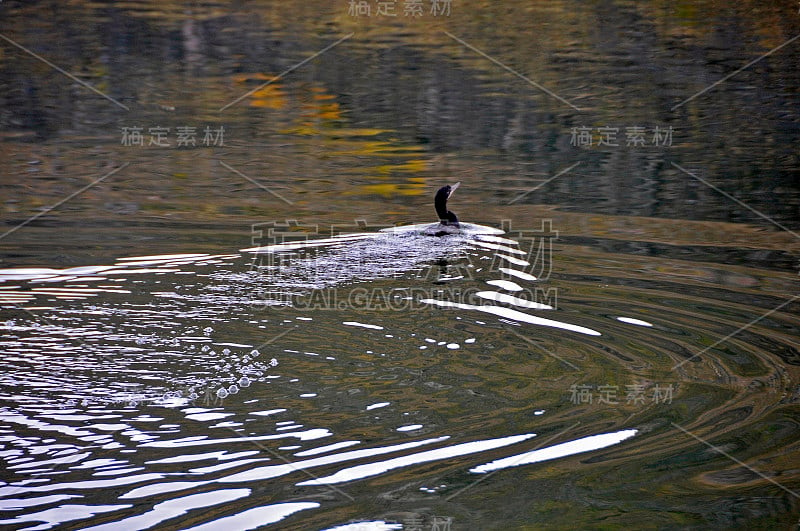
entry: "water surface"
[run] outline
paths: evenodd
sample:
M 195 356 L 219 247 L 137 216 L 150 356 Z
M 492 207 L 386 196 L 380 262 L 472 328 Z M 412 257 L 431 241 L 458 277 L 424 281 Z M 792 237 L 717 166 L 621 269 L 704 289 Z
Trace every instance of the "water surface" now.
M 791 528 L 798 521 L 798 231 L 798 54 L 800 22 L 793 3 L 621 2 L 592 5 L 564 2 L 454 3 L 448 15 L 399 16 L 352 16 L 347 2 L 241 4 L 0 3 L 2 105 L 0 271 L 0 524 L 13 529 L 255 529 L 496 529 L 648 526 L 660 528 Z M 476 230 L 438 239 L 391 227 L 435 222 L 431 199 L 438 186 L 459 181 L 449 207 Z M 32 56 L 34 52 L 110 97 L 97 94 Z M 141 127 L 141 145 L 129 135 Z

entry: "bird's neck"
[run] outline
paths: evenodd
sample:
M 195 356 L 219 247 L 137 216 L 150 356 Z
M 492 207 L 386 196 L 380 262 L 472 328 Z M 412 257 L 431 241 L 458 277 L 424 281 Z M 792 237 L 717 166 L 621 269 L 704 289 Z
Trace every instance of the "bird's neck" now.
M 435 201 L 435 208 L 437 215 L 440 220 L 446 220 L 448 213 L 447 207 L 447 203 L 446 199 L 442 200 L 437 197 Z

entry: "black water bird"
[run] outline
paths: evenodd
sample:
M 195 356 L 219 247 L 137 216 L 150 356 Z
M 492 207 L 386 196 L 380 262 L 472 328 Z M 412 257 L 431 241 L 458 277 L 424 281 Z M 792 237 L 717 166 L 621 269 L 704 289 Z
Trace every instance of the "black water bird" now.
M 450 234 L 458 231 L 459 225 L 459 221 L 455 213 L 447 209 L 447 201 L 454 191 L 460 186 L 460 181 L 452 185 L 448 185 L 444 186 L 437 191 L 434 202 L 437 215 L 440 221 L 440 227 L 441 231 L 436 233 L 436 235 Z

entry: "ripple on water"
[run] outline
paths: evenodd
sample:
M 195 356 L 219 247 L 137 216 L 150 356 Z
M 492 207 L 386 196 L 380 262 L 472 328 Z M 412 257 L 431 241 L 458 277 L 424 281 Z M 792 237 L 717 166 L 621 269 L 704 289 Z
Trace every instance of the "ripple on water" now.
M 558 460 L 636 441 L 635 457 L 617 461 L 621 467 L 686 449 L 694 440 L 664 443 L 665 426 L 677 419 L 696 430 L 701 416 L 733 432 L 754 423 L 783 438 L 769 414 L 780 400 L 764 400 L 763 388 L 797 402 L 787 384 L 798 357 L 794 342 L 799 326 L 790 311 L 776 311 L 724 344 L 714 343 L 780 303 L 776 295 L 762 295 L 746 303 L 701 284 L 612 278 L 594 257 L 556 279 L 533 274 L 516 241 L 491 234 L 472 246 L 470 234 L 448 240 L 432 255 L 422 244 L 387 265 L 384 254 L 420 238 L 411 230 L 293 246 L 295 266 L 274 276 L 267 269 L 248 270 L 251 256 L 186 254 L 120 259 L 114 266 L 0 272 L 0 282 L 14 282 L 12 290 L 0 290 L 0 301 L 47 301 L 49 309 L 20 312 L 0 325 L 2 330 L 0 452 L 11 481 L 0 487 L 1 524 L 81 525 L 102 528 L 171 525 L 190 514 L 200 529 L 244 526 L 255 519 L 264 524 L 320 510 L 314 488 L 349 482 L 408 482 L 445 487 L 415 487 L 416 495 L 439 496 L 452 482 L 433 477 L 432 469 L 466 476 L 549 462 L 548 475 L 559 469 Z M 296 303 L 314 286 L 408 292 L 407 307 L 304 308 Z M 539 448 L 533 433 L 559 433 L 580 420 L 585 436 Z M 265 285 L 287 299 L 284 308 L 254 306 L 252 290 Z M 254 507 L 255 489 L 267 489 L 278 498 Z M 736 483 L 739 476 L 709 473 L 703 481 Z M 223 504 L 231 510 L 206 523 L 201 515 Z M 537 289 L 560 288 L 558 300 L 541 301 Z M 301 489 L 299 501 L 282 499 L 281 489 Z M 115 501 L 136 500 L 136 504 L 110 503 L 106 494 L 122 489 Z M 363 521 L 377 529 L 398 528 L 381 520 Z M 342 274 L 342 263 L 353 263 L 363 253 L 363 262 Z M 189 273 L 179 281 L 167 279 L 175 272 Z M 526 428 L 510 430 L 507 418 Z M 569 466 L 596 466 L 588 459 Z M 775 450 L 764 442 L 764 456 Z M 47 279 L 46 289 L 32 284 Z

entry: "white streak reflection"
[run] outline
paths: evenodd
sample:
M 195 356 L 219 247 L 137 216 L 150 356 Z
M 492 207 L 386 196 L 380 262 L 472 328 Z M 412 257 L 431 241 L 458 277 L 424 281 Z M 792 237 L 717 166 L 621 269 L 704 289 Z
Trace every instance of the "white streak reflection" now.
M 485 473 L 497 470 L 545 461 L 604 448 L 617 444 L 635 435 L 639 431 L 634 428 L 617 432 L 594 435 L 549 447 L 493 461 L 470 469 L 471 473 Z
M 580 326 L 549 319 L 541 318 L 515 310 L 507 308 L 488 305 L 473 305 L 433 299 L 421 299 L 420 302 L 445 307 L 454 307 L 464 309 L 475 310 L 497 315 L 505 318 L 537 325 L 557 328 L 594 336 L 599 336 L 602 334 L 595 330 Z
M 524 434 L 500 438 L 469 442 L 395 458 L 384 461 L 359 465 L 341 470 L 332 475 L 298 483 L 299 486 L 314 485 L 324 485 L 351 481 L 373 476 L 387 472 L 394 469 L 427 462 L 461 456 L 493 449 L 517 443 L 535 436 L 535 434 Z

